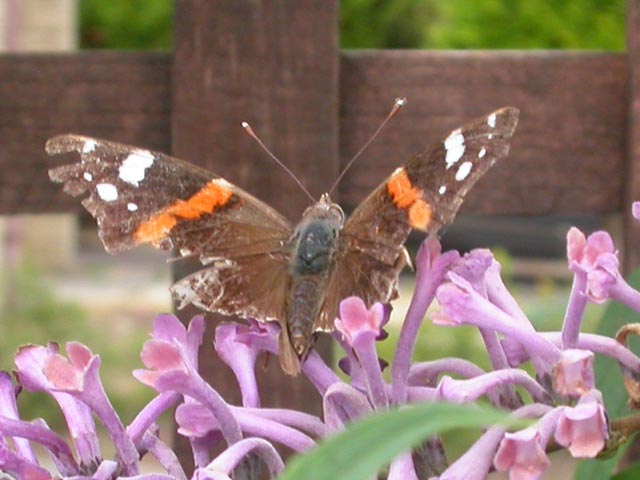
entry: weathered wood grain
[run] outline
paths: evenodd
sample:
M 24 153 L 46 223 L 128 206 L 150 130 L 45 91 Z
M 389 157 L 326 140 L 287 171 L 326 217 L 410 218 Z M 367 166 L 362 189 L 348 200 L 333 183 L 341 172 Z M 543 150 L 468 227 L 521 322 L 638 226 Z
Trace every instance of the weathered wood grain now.
M 63 193 L 48 180 L 47 169 L 62 160 L 49 158 L 44 152 L 44 144 L 47 138 L 61 133 L 74 132 L 134 143 L 151 148 L 168 151 L 170 143 L 170 102 L 169 55 L 153 53 L 96 52 L 72 54 L 26 55 L 0 55 L 0 164 L 2 171 L 0 178 L 0 213 L 36 213 L 70 211 L 80 211 L 79 203 Z
M 625 167 L 622 171 L 625 175 L 625 194 L 622 209 L 623 213 L 624 237 L 624 268 L 628 273 L 640 265 L 640 224 L 631 215 L 631 202 L 640 200 L 640 6 L 637 1 L 629 1 L 627 9 L 627 37 L 629 80 L 629 97 L 627 101 L 628 121 L 627 157 Z

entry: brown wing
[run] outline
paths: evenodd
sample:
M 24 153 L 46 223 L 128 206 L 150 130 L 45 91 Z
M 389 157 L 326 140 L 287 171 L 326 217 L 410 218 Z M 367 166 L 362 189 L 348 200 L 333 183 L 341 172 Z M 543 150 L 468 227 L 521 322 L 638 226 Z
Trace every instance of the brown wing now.
M 288 256 L 278 253 L 219 258 L 210 263 L 207 268 L 196 272 L 176 282 L 170 289 L 173 297 L 179 309 L 191 303 L 201 309 L 218 312 L 227 315 L 238 315 L 244 318 L 252 318 L 262 321 L 277 321 L 284 322 L 285 316 L 284 309 L 286 295 L 289 287 Z
M 107 141 L 75 135 L 65 135 L 50 139 L 46 144 L 47 153 L 54 154 L 75 151 L 81 154 L 81 161 L 49 170 L 51 179 L 64 185 L 64 190 L 74 196 L 89 194 L 82 204 L 97 220 L 100 236 L 108 252 L 116 253 L 146 242 L 165 250 L 175 248 L 181 256 L 197 256 L 208 268 L 176 284 L 172 290 L 182 306 L 192 303 L 207 310 L 253 317 L 260 320 L 285 318 L 280 315 L 287 284 L 288 243 L 292 231 L 288 221 L 269 206 L 221 178 L 199 167 L 163 154 Z
M 412 228 L 435 234 L 453 220 L 467 192 L 496 161 L 507 156 L 518 119 L 518 109 L 505 107 L 453 131 L 442 141 L 432 144 L 424 151 L 408 160 L 403 167 L 399 168 L 367 197 L 354 211 L 341 232 L 334 267 L 331 272 L 324 304 L 317 325 L 318 330 L 332 330 L 339 300 L 351 295 L 359 296 L 368 304 L 378 301 L 385 302 L 395 297 L 398 274 L 405 264 L 404 243 Z

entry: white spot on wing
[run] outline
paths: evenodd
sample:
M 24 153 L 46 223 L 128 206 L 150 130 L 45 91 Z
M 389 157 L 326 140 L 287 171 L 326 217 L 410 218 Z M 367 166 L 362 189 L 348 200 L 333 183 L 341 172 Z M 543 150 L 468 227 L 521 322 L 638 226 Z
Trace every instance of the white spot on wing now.
M 224 179 L 222 178 L 216 178 L 212 180 L 211 179 L 211 183 L 230 190 L 233 188 L 233 185 Z
M 478 153 L 478 158 L 482 158 L 484 157 L 486 153 L 486 150 L 483 146 Z
M 441 185 L 438 191 L 439 195 L 443 195 L 446 192 L 447 188 L 445 185 Z
M 138 205 L 132 202 L 128 202 L 130 203 L 127 203 L 127 209 L 132 212 L 137 210 L 138 209 Z
M 84 153 L 89 153 L 94 151 L 97 145 L 97 141 L 91 139 L 86 141 L 85 142 L 82 149 L 83 154 Z
M 93 178 L 91 173 L 89 172 L 84 172 L 83 174 L 83 178 L 87 181 L 89 182 L 92 181 Z
M 124 181 L 138 187 L 139 182 L 145 179 L 145 170 L 153 164 L 155 156 L 147 150 L 135 150 L 125 159 L 119 169 L 119 178 Z
M 112 184 L 106 183 L 101 183 L 96 186 L 99 197 L 103 200 L 107 202 L 111 202 L 117 200 L 118 194 L 116 187 Z
M 461 181 L 465 179 L 469 174 L 470 173 L 473 166 L 473 162 L 467 161 L 461 164 L 456 173 L 455 176 L 456 181 Z
M 456 129 L 450 133 L 450 135 L 444 140 L 444 145 L 446 152 L 446 156 L 445 160 L 447 169 L 451 168 L 454 164 L 458 162 L 463 155 L 465 151 L 464 137 L 460 129 Z
M 495 128 L 496 124 L 496 115 L 494 112 L 487 117 L 487 123 L 490 128 Z

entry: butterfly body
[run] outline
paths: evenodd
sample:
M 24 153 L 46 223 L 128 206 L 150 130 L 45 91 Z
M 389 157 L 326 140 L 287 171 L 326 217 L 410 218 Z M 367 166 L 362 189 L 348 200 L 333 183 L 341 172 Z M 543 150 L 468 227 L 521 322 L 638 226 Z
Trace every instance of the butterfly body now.
M 75 196 L 88 193 L 82 204 L 97 219 L 100 236 L 108 252 L 115 253 L 146 243 L 165 250 L 173 250 L 183 257 L 197 256 L 205 268 L 180 280 L 170 288 L 178 308 L 191 304 L 203 310 L 280 323 L 280 363 L 286 374 L 296 375 L 312 345 L 315 332 L 333 330 L 340 300 L 353 295 L 361 297 L 366 304 L 389 301 L 396 297 L 398 276 L 408 261 L 404 243 L 412 229 L 434 234 L 453 219 L 467 191 L 497 160 L 506 156 L 518 118 L 518 110 L 507 106 L 460 128 L 408 160 L 376 188 L 346 219 L 342 209 L 326 195 L 306 210 L 297 226 L 292 226 L 284 216 L 245 191 L 206 170 L 167 155 L 117 143 L 76 135 L 62 135 L 48 140 L 47 153 L 56 154 L 74 151 L 80 153 L 80 161 L 50 169 L 52 181 L 63 183 L 66 192 Z
M 340 232 L 344 224 L 344 213 L 338 204 L 331 202 L 328 194 L 324 194 L 318 202 L 306 210 L 301 221 L 296 228 L 293 239 L 293 248 L 289 266 L 290 286 L 286 301 L 286 323 L 291 344 L 298 358 L 304 358 L 312 345 L 312 340 L 324 299 L 327 283 L 339 245 L 338 241 Z

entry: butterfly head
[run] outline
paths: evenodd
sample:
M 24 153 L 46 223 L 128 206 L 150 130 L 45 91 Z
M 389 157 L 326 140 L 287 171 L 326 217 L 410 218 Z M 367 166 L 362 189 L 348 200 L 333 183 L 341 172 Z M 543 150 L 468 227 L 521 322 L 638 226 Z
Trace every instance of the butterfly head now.
M 328 193 L 324 193 L 317 202 L 306 209 L 302 216 L 301 224 L 309 221 L 318 220 L 322 220 L 337 226 L 338 230 L 344 224 L 345 216 L 344 212 L 340 206 L 336 203 L 332 202 Z

